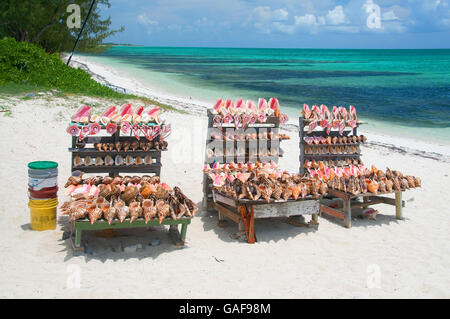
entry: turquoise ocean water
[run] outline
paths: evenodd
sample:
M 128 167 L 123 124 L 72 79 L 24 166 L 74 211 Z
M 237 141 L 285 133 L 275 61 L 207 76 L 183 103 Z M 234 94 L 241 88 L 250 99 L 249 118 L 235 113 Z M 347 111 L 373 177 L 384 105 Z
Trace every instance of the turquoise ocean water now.
M 334 105 L 355 105 L 360 118 L 369 122 L 368 128 L 384 132 L 443 143 L 450 144 L 450 50 L 341 50 L 319 49 L 249 49 L 227 48 L 175 48 L 153 47 L 114 47 L 94 58 L 98 62 L 105 63 L 124 70 L 156 87 L 166 92 L 196 99 L 214 102 L 217 98 L 250 99 L 277 97 L 284 111 L 293 118 L 299 115 L 303 103 Z

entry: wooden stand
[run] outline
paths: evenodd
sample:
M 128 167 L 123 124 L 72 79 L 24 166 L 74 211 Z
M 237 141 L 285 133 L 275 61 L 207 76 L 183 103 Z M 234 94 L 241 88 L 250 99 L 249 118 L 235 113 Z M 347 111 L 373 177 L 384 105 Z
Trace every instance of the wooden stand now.
M 337 198 L 341 198 L 343 201 L 343 209 L 341 210 L 327 206 L 323 204 L 320 205 L 320 214 L 324 213 L 344 220 L 344 224 L 346 228 L 351 228 L 352 208 L 365 208 L 369 206 L 382 203 L 394 206 L 396 207 L 396 219 L 403 219 L 402 208 L 405 207 L 405 203 L 402 199 L 402 191 L 395 191 L 395 199 L 390 198 L 381 196 L 382 195 L 393 194 L 391 193 L 382 193 L 375 195 L 372 193 L 367 193 L 354 195 L 346 193 L 332 189 L 328 189 L 329 195 Z M 358 198 L 363 198 L 363 202 L 352 202 L 352 200 L 356 200 Z
M 304 140 L 305 136 L 312 137 L 317 136 L 328 137 L 327 133 L 325 129 L 317 130 L 308 133 L 305 130 L 309 123 L 309 122 L 304 120 L 304 119 L 301 115 L 299 118 L 299 146 L 300 150 L 299 163 L 300 163 L 299 172 L 304 175 L 304 164 L 306 160 L 314 160 L 318 161 L 325 160 L 345 160 L 346 158 L 355 159 L 360 159 L 361 155 L 360 153 L 348 154 L 305 154 L 305 147 L 309 146 Z M 362 122 L 358 122 L 358 124 L 355 128 L 351 129 L 347 128 L 343 131 L 343 136 L 349 136 L 351 132 L 353 135 L 357 135 L 357 130 L 360 124 L 364 124 Z M 354 143 L 352 144 L 334 144 L 331 146 L 359 146 L 361 143 Z M 329 135 L 332 137 L 336 136 L 340 136 L 338 131 L 332 130 Z M 325 147 L 330 146 L 325 144 L 314 145 L 313 143 L 312 147 Z
M 99 220 L 92 224 L 86 219 L 78 220 L 73 223 L 73 232 L 75 232 L 75 241 L 73 245 L 76 250 L 82 248 L 81 244 L 82 232 L 86 230 L 95 230 L 114 229 L 133 228 L 154 226 L 163 225 L 170 225 L 169 232 L 176 246 L 183 246 L 186 237 L 187 227 L 191 222 L 191 218 L 183 218 L 176 220 L 168 218 L 164 219 L 160 225 L 158 219 L 152 219 L 146 224 L 143 218 L 139 218 L 131 223 L 130 222 L 129 217 L 122 222 L 116 220 L 109 224 L 104 220 Z M 182 224 L 181 235 L 178 229 L 178 224 Z
M 112 177 L 124 173 L 132 173 L 153 174 L 160 177 L 161 167 L 161 152 L 164 150 L 151 149 L 147 151 L 140 150 L 116 151 L 99 151 L 92 147 L 77 148 L 78 137 L 72 137 L 72 146 L 69 150 L 72 160 L 71 171 L 79 170 L 85 173 L 107 173 Z M 183 218 L 176 220 L 169 218 L 165 218 L 160 225 L 158 220 L 154 218 L 147 223 L 140 217 L 131 224 L 127 218 L 124 222 L 114 220 L 110 225 L 104 220 L 97 220 L 94 224 L 90 224 L 87 219 L 79 220 L 72 223 L 72 230 L 75 234 L 75 242 L 71 241 L 75 250 L 84 250 L 81 246 L 81 235 L 83 230 L 96 230 L 126 228 L 144 227 L 162 225 L 170 225 L 169 233 L 174 239 L 176 246 L 184 245 L 187 227 L 190 223 L 190 218 Z M 129 155 L 134 157 L 139 156 L 143 158 L 148 155 L 152 157 L 152 163 L 148 165 L 122 165 L 118 166 L 114 165 L 104 165 L 98 166 L 94 165 L 86 166 L 74 166 L 74 158 L 78 156 L 82 157 L 87 156 L 104 158 L 109 154 L 113 159 L 118 155 L 126 156 Z M 131 142 L 138 139 L 130 132 L 129 135 L 121 135 L 120 124 L 118 124 L 117 130 L 113 135 L 107 136 L 88 136 L 82 141 L 87 144 L 102 143 L 110 143 L 123 142 L 127 141 Z M 141 133 L 139 136 L 141 141 L 149 142 Z M 178 224 L 182 224 L 181 235 L 178 230 Z M 159 134 L 153 141 L 161 141 Z M 107 128 L 101 125 L 102 132 Z M 161 129 L 165 125 L 161 124 Z
M 224 156 L 213 157 L 209 157 L 205 149 L 205 164 L 218 163 L 222 164 L 232 162 L 238 163 L 257 162 L 270 162 L 271 160 L 277 163 L 283 152 L 279 146 L 279 142 L 277 145 L 272 145 L 272 140 L 260 140 L 259 137 L 256 141 L 252 141 L 252 143 L 256 143 L 257 148 L 260 149 L 260 146 L 266 146 L 269 148 L 275 147 L 278 153 L 278 156 L 262 156 L 258 154 L 254 157 L 249 157 L 249 142 L 241 142 L 245 149 L 245 156 L 239 156 L 236 154 L 236 150 L 240 142 L 234 141 L 219 141 L 224 151 Z M 278 117 L 269 115 L 264 123 L 257 122 L 248 126 L 248 128 L 253 129 L 258 134 L 263 130 L 277 134 L 279 133 L 279 128 L 280 122 Z M 203 181 L 203 190 L 204 194 L 203 201 L 203 206 L 205 210 L 207 210 L 215 207 L 212 195 L 212 185 L 205 174 L 204 176 Z M 215 141 L 209 135 L 211 129 L 219 129 L 213 122 L 214 114 L 209 110 L 207 110 L 208 122 L 208 133 L 206 141 L 206 149 Z M 231 128 L 235 128 L 234 124 L 222 124 L 223 129 Z M 242 133 L 242 124 L 240 124 L 236 130 Z M 280 142 L 283 140 L 275 140 Z M 227 154 L 227 150 L 231 151 Z
M 85 173 L 107 173 L 112 177 L 119 174 L 120 172 L 127 173 L 138 173 L 153 174 L 159 176 L 161 169 L 161 150 L 151 149 L 147 151 L 139 150 L 133 151 L 130 149 L 126 152 L 123 150 L 119 151 L 99 151 L 91 146 L 92 147 L 76 148 L 78 137 L 73 136 L 72 139 L 72 146 L 69 150 L 72 159 L 71 164 L 71 171 L 79 170 Z M 95 159 L 95 157 L 102 157 L 103 159 L 109 154 L 113 159 L 118 155 L 127 156 L 125 155 L 130 155 L 134 157 L 139 156 L 143 158 L 148 155 L 152 157 L 152 164 L 148 165 L 143 164 L 139 165 L 122 165 L 118 166 L 114 165 L 106 165 L 74 166 L 74 158 L 78 156 L 82 157 L 89 156 Z M 102 143 L 112 143 L 129 141 L 130 142 L 138 139 L 129 132 L 129 135 L 121 136 L 120 127 L 119 123 L 117 130 L 112 136 L 93 136 L 89 135 L 82 141 L 87 144 Z M 149 142 L 141 133 L 140 137 L 140 141 Z M 153 140 L 160 142 L 160 137 L 159 135 Z M 103 125 L 101 132 L 103 132 L 105 128 Z
M 255 201 L 244 199 L 239 200 L 230 198 L 213 190 L 214 207 L 219 213 L 219 221 L 223 221 L 225 216 L 237 223 L 239 232 L 244 230 L 248 243 L 254 243 L 257 241 L 255 233 L 255 219 L 263 218 L 288 217 L 303 215 L 311 215 L 312 217 L 308 227 L 318 227 L 319 201 L 313 198 L 295 201 L 296 200 L 278 201 L 271 200 L 269 204 L 262 200 Z

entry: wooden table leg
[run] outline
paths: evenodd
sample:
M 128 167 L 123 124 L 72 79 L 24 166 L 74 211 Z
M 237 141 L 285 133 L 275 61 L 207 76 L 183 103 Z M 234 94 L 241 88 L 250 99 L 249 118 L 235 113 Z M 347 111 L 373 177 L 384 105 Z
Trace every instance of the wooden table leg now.
M 80 248 L 81 246 L 81 242 L 82 230 L 77 228 L 75 225 L 75 247 Z
M 246 205 L 242 205 L 238 207 L 238 211 L 240 214 L 243 221 L 246 236 L 248 243 L 254 243 L 256 242 L 256 238 L 254 230 L 254 212 L 253 207 L 252 205 L 248 206 L 250 207 L 250 212 L 249 209 Z
M 183 223 L 181 229 L 181 238 L 183 242 L 185 241 L 187 230 L 188 225 L 187 223 Z
M 344 223 L 345 227 L 350 228 L 351 228 L 351 202 L 349 198 L 348 200 L 344 200 L 343 206 L 344 218 Z
M 402 210 L 402 192 L 395 192 L 396 216 L 397 219 L 403 219 Z

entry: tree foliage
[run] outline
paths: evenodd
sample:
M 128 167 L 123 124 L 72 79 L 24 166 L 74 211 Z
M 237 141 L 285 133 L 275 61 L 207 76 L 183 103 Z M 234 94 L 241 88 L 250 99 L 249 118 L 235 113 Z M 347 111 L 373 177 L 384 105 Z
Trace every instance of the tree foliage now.
M 89 10 L 92 0 L 2 0 L 0 3 L 0 38 L 7 37 L 13 37 L 18 41 L 22 41 L 39 45 L 43 47 L 47 52 L 54 52 L 71 51 L 80 30 L 79 28 L 68 28 L 67 21 L 72 12 L 67 12 L 67 7 L 71 4 L 76 4 L 80 6 L 81 16 L 81 21 L 83 22 Z M 117 30 L 110 30 L 111 21 L 110 17 L 103 19 L 100 15 L 99 6 L 103 6 L 110 7 L 109 0 L 97 0 L 81 36 L 77 47 L 77 51 L 86 52 L 96 52 L 105 48 L 100 46 L 105 38 L 117 32 L 124 31 L 123 27 Z

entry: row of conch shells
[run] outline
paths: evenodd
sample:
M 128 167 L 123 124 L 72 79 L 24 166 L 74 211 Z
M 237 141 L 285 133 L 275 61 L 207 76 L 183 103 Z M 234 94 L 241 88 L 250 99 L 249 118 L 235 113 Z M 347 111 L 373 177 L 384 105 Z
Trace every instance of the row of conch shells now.
M 328 136 L 330 133 L 331 129 L 338 129 L 341 136 L 346 126 L 354 128 L 358 125 L 358 118 L 356 114 L 356 110 L 354 106 L 350 105 L 349 111 L 344 107 L 340 106 L 338 107 L 334 106 L 331 112 L 327 106 L 322 104 L 320 107 L 314 104 L 311 108 L 306 104 L 304 104 L 302 114 L 305 120 L 309 122 L 308 125 L 308 132 L 311 133 L 315 128 L 319 126 L 324 129 L 326 129 Z
M 134 151 L 138 150 L 149 151 L 150 149 L 163 150 L 167 149 L 169 143 L 165 140 L 159 141 L 140 141 L 134 140 L 132 141 L 119 141 L 115 143 L 93 143 L 93 147 L 99 151 L 123 151 L 127 152 L 129 150 Z
M 115 106 L 108 107 L 101 115 L 93 114 L 90 106 L 86 105 L 80 107 L 72 117 L 72 122 L 85 124 L 92 123 L 98 123 L 106 126 L 110 123 L 144 123 L 155 122 L 159 124 L 161 123 L 159 117 L 161 112 L 158 106 L 152 105 L 146 108 L 142 106 L 133 107 L 130 103 L 124 105 L 119 109 Z
M 264 200 L 269 204 L 272 200 L 277 201 L 293 199 L 294 200 L 303 199 L 311 195 L 316 199 L 327 194 L 328 187 L 325 182 L 315 179 L 306 178 L 299 174 L 291 174 L 285 171 L 283 172 L 278 170 L 270 169 L 268 170 L 257 170 L 249 172 L 227 171 L 229 172 L 218 172 L 210 171 L 206 173 L 211 180 L 213 188 L 229 197 L 237 199 Z
M 221 132 L 220 133 L 215 131 L 210 133 L 211 139 L 215 140 L 232 141 L 238 141 L 263 140 L 286 140 L 291 137 L 283 133 L 276 133 L 272 131 L 268 131 L 257 133 L 256 132 L 250 133 L 238 132 L 233 129 L 227 130 L 225 133 Z
M 363 165 L 362 159 L 358 158 L 351 158 L 347 157 L 344 159 L 332 159 L 325 161 L 306 160 L 304 163 L 304 168 L 307 169 L 317 169 L 323 167 L 321 166 L 336 167 L 340 167 L 352 165 Z
M 335 136 L 333 137 L 329 136 L 325 137 L 321 136 L 307 136 L 302 139 L 309 145 L 322 145 L 345 144 L 352 144 L 365 143 L 367 138 L 363 135 L 357 136 L 358 135 L 353 135 L 351 136 Z
M 74 167 L 87 166 L 120 166 L 127 165 L 125 166 L 136 165 L 150 165 L 154 162 L 150 155 L 143 157 L 139 156 L 133 157 L 129 155 L 125 157 L 118 155 L 114 158 L 108 155 L 103 158 L 98 156 L 94 158 L 89 156 L 84 157 L 76 156 L 74 158 Z
M 326 147 L 320 147 L 306 146 L 305 149 L 305 154 L 319 155 L 322 154 L 328 155 L 329 154 L 333 155 L 336 154 L 342 155 L 343 154 L 360 154 L 360 150 L 359 146 L 334 146 L 330 145 Z
M 258 157 L 277 157 L 282 156 L 283 152 L 280 148 L 273 147 L 269 149 L 264 149 L 259 152 L 258 153 L 258 149 L 250 149 L 248 155 L 244 147 L 238 147 L 236 148 L 226 149 L 225 153 L 222 148 L 214 148 L 214 150 L 210 148 L 206 148 L 206 153 L 208 158 L 227 156 L 235 156 L 242 157 L 247 155 L 251 158 Z
M 122 223 L 126 220 L 131 223 L 141 218 L 146 223 L 155 218 L 161 223 L 166 218 L 179 219 L 183 217 L 193 218 L 198 210 L 198 206 L 182 192 L 176 185 L 173 189 L 165 183 L 161 183 L 159 176 L 132 176 L 123 176 L 108 177 L 94 176 L 84 179 L 71 176 L 65 185 L 65 194 L 71 196 L 71 200 L 67 201 L 61 205 L 60 210 L 64 215 L 69 215 L 71 221 L 88 218 L 91 224 L 103 217 L 110 225 L 115 219 Z

